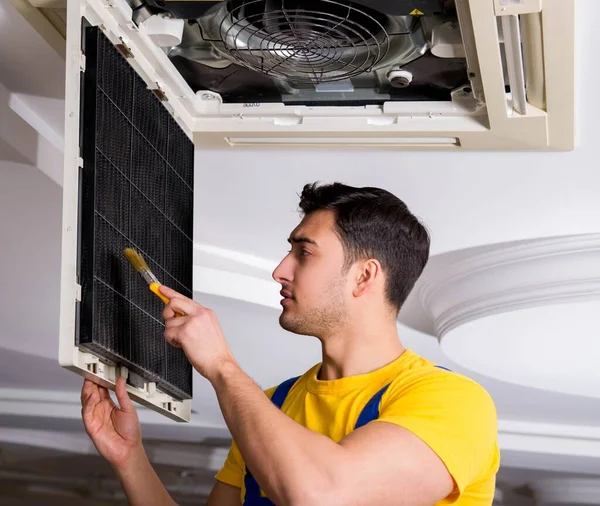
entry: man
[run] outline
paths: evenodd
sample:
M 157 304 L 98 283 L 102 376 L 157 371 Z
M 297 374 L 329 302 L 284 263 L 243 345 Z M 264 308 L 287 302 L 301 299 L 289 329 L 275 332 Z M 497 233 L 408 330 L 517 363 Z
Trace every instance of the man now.
M 395 317 L 429 259 L 429 238 L 425 229 L 400 200 L 383 189 L 355 188 L 336 183 L 331 185 L 306 185 L 299 204 L 305 216 L 290 236 L 291 250 L 272 275 L 282 287 L 281 327 L 292 332 L 317 337 L 322 345 L 322 361 L 298 379 L 291 379 L 265 393 L 241 369 L 229 349 L 214 312 L 164 286 L 161 291 L 172 300 L 164 310 L 166 340 L 173 345 L 182 347 L 195 369 L 212 383 L 234 443 L 209 498 L 208 506 L 260 505 L 327 506 L 425 506 L 452 504 L 459 506 L 491 506 L 499 462 L 495 405 L 487 393 L 472 380 L 434 365 L 401 345 Z M 100 453 L 111 462 L 132 504 L 145 506 L 174 504 L 151 467 L 143 449 L 137 415 L 120 378 L 116 388 L 120 409 L 113 404 L 106 390 L 86 380 L 82 391 L 83 417 L 87 431 Z

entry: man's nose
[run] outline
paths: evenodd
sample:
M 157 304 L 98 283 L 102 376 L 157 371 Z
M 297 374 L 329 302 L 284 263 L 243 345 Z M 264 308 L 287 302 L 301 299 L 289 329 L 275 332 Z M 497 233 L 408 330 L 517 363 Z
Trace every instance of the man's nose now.
M 289 257 L 287 255 L 279 264 L 275 269 L 272 274 L 273 279 L 278 283 L 283 285 L 292 281 L 292 275 L 291 262 L 288 261 Z

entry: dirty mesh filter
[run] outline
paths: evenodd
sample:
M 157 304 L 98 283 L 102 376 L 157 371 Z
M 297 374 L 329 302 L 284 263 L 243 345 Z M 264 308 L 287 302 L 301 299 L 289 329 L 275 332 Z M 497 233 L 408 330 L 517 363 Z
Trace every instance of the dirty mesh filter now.
M 126 367 L 179 399 L 192 398 L 192 369 L 182 350 L 171 347 L 165 340 L 162 316 L 163 304 L 148 288 L 144 281 L 123 256 L 124 248 L 131 247 L 139 251 L 160 281 L 192 298 L 193 144 L 125 59 L 97 27 L 87 27 L 84 34 L 86 69 L 83 75 L 83 109 L 81 138 L 83 165 L 81 172 L 80 225 L 80 282 L 82 287 L 77 344 L 112 362 Z

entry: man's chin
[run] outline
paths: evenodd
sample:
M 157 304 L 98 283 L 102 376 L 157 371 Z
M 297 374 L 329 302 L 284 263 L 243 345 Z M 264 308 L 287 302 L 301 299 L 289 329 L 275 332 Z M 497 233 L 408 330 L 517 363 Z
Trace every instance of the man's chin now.
M 279 323 L 282 328 L 287 331 L 293 333 L 300 335 L 310 335 L 306 330 L 302 323 L 287 316 L 284 311 L 279 318 Z
M 279 318 L 279 323 L 280 325 L 284 330 L 291 331 L 290 328 L 293 328 L 293 325 L 286 316 L 285 313 L 285 308 Z

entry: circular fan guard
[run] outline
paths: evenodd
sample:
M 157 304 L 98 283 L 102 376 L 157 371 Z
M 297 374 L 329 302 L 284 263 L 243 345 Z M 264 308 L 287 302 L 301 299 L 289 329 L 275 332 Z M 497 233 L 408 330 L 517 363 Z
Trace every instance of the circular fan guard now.
M 316 84 L 346 79 L 369 71 L 384 58 L 389 49 L 389 37 L 383 25 L 384 21 L 378 13 L 330 0 L 296 1 L 284 0 L 251 0 L 246 2 L 230 1 L 227 6 L 228 14 L 221 22 L 220 33 L 224 48 L 232 58 L 244 66 L 273 77 L 281 77 L 296 83 Z

